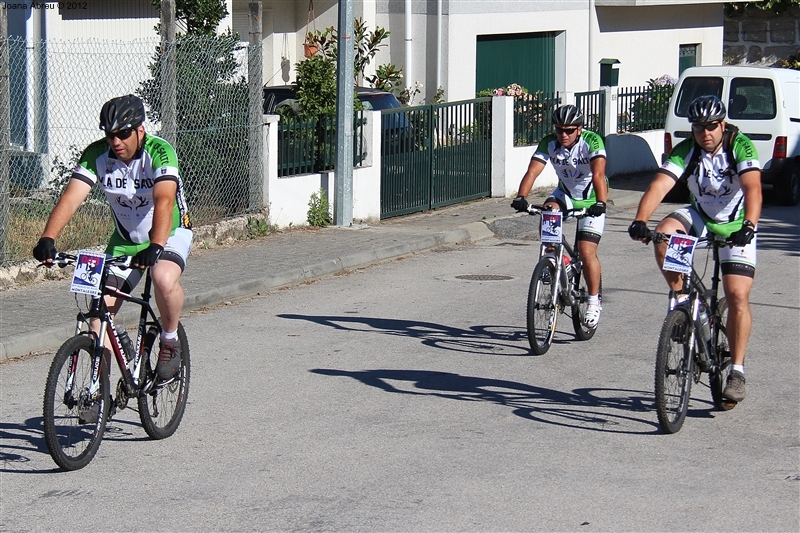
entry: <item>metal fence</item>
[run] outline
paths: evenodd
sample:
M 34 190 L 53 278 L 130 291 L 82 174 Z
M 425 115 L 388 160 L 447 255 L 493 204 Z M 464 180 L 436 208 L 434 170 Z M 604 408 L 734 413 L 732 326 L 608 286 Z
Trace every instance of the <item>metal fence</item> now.
M 522 95 L 514 98 L 513 113 L 513 138 L 514 146 L 529 146 L 535 144 L 552 131 L 551 116 L 553 110 L 561 104 L 561 98 L 558 92 L 551 93 L 537 92 Z
M 282 177 L 333 170 L 336 162 L 336 148 L 337 124 L 335 115 L 324 115 L 305 119 L 297 117 L 281 117 L 278 127 L 278 176 Z M 354 166 L 359 166 L 366 158 L 366 151 L 364 133 L 364 126 L 366 122 L 363 111 L 356 111 L 354 115 L 354 141 L 353 145 L 354 155 Z
M 664 128 L 670 98 L 674 90 L 674 86 L 652 86 L 621 88 L 617 88 L 617 132 L 639 132 Z
M 605 90 L 599 90 L 575 94 L 576 106 L 584 113 L 584 128 L 599 134 L 602 138 L 606 136 L 605 125 Z
M 260 198 L 261 184 L 250 183 L 252 176 L 260 176 L 261 155 L 250 157 L 252 139 L 262 135 L 251 122 L 247 80 L 249 55 L 262 53 L 260 48 L 225 36 L 209 37 L 183 37 L 162 47 L 157 40 L 121 41 L 32 41 L 12 37 L 0 40 L 0 62 L 8 65 L 7 91 L 0 100 L 7 108 L 0 110 L 0 117 L 8 117 L 0 150 L 9 172 L 0 173 L 2 209 L 0 218 L 0 265 L 30 258 L 30 253 L 83 148 L 103 136 L 98 127 L 99 109 L 111 97 L 132 93 L 142 96 L 147 110 L 146 132 L 168 138 L 176 150 L 193 224 L 208 223 L 262 209 Z M 93 192 L 56 242 L 61 249 L 74 249 L 104 244 L 112 231 L 110 213 L 101 193 Z M 161 79 L 167 71 L 161 59 L 168 54 L 174 55 L 176 131 L 163 131 L 161 125 L 162 110 Z

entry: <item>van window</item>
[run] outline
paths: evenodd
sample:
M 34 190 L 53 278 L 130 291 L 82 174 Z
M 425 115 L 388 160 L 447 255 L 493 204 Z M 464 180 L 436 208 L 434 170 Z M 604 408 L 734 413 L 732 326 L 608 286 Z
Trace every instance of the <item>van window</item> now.
M 689 106 L 693 100 L 700 96 L 709 95 L 714 95 L 722 100 L 723 80 L 721 77 L 712 77 L 689 77 L 685 78 L 680 88 L 680 91 L 676 103 L 675 115 L 679 117 L 687 117 Z
M 775 92 L 772 80 L 765 78 L 734 78 L 731 82 L 728 109 L 728 118 L 733 120 L 737 119 L 750 120 L 769 120 L 775 118 L 777 111 Z

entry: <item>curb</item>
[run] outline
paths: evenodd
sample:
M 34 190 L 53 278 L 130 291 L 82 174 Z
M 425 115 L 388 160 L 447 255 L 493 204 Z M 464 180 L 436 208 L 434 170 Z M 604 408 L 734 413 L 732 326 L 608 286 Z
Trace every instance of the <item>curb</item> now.
M 266 291 L 317 279 L 359 267 L 424 251 L 446 245 L 464 242 L 475 242 L 493 237 L 494 233 L 482 222 L 474 222 L 453 230 L 437 233 L 404 243 L 354 253 L 273 274 L 260 279 L 244 280 L 240 282 L 217 286 L 200 293 L 186 296 L 183 311 L 185 313 L 205 307 L 215 306 L 231 300 L 255 296 Z M 53 351 L 75 332 L 75 324 L 40 329 L 34 333 L 11 335 L 0 340 L 0 362 L 34 353 Z M 131 326 L 138 322 L 138 309 L 132 309 L 127 314 L 123 308 L 116 323 Z

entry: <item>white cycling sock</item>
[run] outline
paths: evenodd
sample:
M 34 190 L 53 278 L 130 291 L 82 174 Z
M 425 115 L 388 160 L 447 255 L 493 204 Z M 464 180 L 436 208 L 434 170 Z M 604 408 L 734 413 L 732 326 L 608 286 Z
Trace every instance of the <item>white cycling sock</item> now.
M 733 366 L 732 364 L 732 370 L 734 370 L 742 373 L 743 375 L 744 373 L 744 365 L 738 365 L 734 364 Z
M 590 305 L 600 305 L 599 293 L 595 295 L 589 295 L 587 300 L 587 304 Z
M 161 336 L 163 339 L 168 340 L 174 340 L 178 338 L 177 331 L 177 330 L 173 332 L 170 332 L 162 331 Z

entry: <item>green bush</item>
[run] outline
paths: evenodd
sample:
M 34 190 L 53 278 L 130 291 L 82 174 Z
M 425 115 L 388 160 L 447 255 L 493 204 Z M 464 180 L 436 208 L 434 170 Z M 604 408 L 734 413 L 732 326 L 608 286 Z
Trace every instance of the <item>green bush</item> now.
M 331 225 L 332 221 L 332 217 L 330 213 L 330 206 L 324 190 L 320 189 L 319 193 L 312 193 L 311 197 L 308 204 L 309 208 L 307 214 L 307 222 L 313 227 L 325 227 Z

